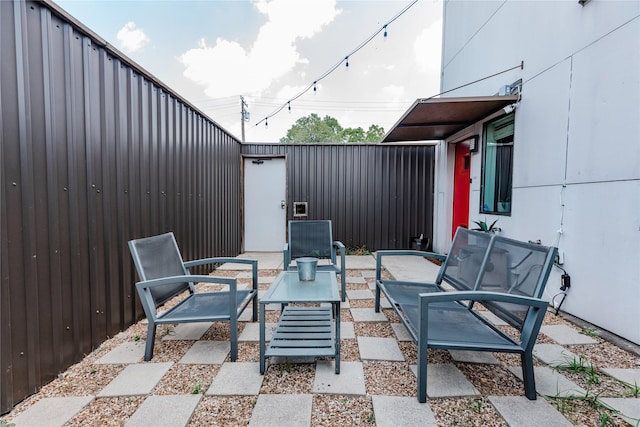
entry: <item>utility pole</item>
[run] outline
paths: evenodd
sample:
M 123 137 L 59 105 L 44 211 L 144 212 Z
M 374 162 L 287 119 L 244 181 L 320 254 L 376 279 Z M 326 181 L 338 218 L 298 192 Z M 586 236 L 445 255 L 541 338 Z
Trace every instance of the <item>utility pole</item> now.
M 240 96 L 241 104 L 241 134 L 243 144 L 245 141 L 245 122 L 249 122 L 249 111 L 247 110 L 248 106 L 248 105 L 245 101 L 243 96 Z

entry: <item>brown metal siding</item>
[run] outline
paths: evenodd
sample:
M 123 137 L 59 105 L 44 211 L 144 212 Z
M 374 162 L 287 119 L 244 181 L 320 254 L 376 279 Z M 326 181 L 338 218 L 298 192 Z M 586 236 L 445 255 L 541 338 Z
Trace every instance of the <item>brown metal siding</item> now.
M 347 246 L 352 248 L 365 246 L 370 250 L 405 248 L 409 247 L 411 237 L 422 235 L 431 239 L 433 234 L 434 172 L 435 148 L 429 145 L 327 144 L 244 144 L 242 150 L 243 155 L 287 155 L 287 203 L 288 219 L 293 219 L 293 201 L 309 202 L 309 219 L 332 219 L 334 236 Z
M 185 259 L 219 255 L 237 255 L 240 250 L 240 145 L 238 141 L 154 78 L 47 3 L 1 1 L 0 6 L 1 49 L 0 86 L 0 231 L 1 235 L 0 258 L 0 413 L 6 412 L 106 339 L 134 322 L 142 313 L 134 293 L 134 272 L 126 241 L 171 230 L 175 232 Z

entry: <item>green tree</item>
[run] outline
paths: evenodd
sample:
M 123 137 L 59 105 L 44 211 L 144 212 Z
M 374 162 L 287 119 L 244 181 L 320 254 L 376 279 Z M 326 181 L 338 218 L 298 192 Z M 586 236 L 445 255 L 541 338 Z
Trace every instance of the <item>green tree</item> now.
M 352 143 L 363 142 L 376 143 L 381 141 L 385 133 L 384 128 L 377 125 L 371 125 L 366 132 L 360 127 L 354 128 L 343 128 L 336 119 L 327 115 L 321 119 L 317 114 L 313 113 L 308 116 L 298 119 L 294 125 L 287 131 L 287 135 L 279 140 L 280 142 L 287 143 Z

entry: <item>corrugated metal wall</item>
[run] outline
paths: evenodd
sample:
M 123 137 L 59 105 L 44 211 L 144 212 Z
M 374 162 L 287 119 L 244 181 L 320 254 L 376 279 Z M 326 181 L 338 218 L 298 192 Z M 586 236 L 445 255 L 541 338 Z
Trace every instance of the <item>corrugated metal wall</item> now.
M 53 4 L 0 0 L 0 156 L 1 201 L 0 372 L 0 414 L 5 412 L 109 337 L 131 324 L 142 313 L 134 294 L 134 272 L 127 246 L 128 239 L 174 230 L 185 259 L 240 253 L 240 145 L 237 140 L 134 64 L 69 17 L 58 15 Z
M 405 248 L 409 247 L 411 237 L 423 233 L 425 238 L 432 238 L 435 148 L 430 145 L 302 144 L 278 144 L 252 145 L 244 144 L 242 150 L 243 155 L 285 155 L 287 159 L 287 176 L 288 219 L 293 219 L 293 202 L 308 202 L 308 219 L 332 219 L 334 237 L 352 248 L 364 246 L 371 250 Z

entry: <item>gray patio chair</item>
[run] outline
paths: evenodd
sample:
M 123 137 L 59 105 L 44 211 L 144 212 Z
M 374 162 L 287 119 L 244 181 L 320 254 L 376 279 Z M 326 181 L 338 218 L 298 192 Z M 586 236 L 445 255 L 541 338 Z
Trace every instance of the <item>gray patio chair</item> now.
M 161 235 L 129 241 L 129 246 L 140 280 L 136 286 L 148 323 L 144 360 L 149 361 L 153 356 L 156 328 L 158 324 L 175 324 L 180 323 L 226 321 L 230 322 L 231 362 L 236 360 L 238 351 L 237 338 L 237 319 L 248 305 L 253 301 L 253 321 L 257 321 L 257 299 L 258 285 L 257 260 L 230 258 L 210 258 L 183 262 L 174 236 L 172 232 Z M 238 290 L 236 279 L 203 275 L 191 275 L 188 269 L 195 266 L 218 263 L 231 263 L 250 264 L 252 267 L 252 288 L 248 290 Z M 196 292 L 194 284 L 201 282 L 223 285 L 228 289 L 210 292 Z M 159 314 L 158 308 L 182 293 L 188 293 L 183 301 Z
M 329 260 L 330 264 L 324 264 L 320 262 L 317 267 L 318 271 L 332 271 L 341 275 L 341 298 L 344 303 L 346 295 L 345 252 L 345 247 L 341 241 L 333 241 L 332 232 L 332 224 L 330 220 L 306 220 L 304 221 L 289 221 L 289 226 L 288 243 L 285 243 L 283 253 L 285 270 L 297 270 L 295 259 L 303 257 L 312 257 Z M 337 264 L 337 258 L 336 249 L 340 249 L 340 265 Z

